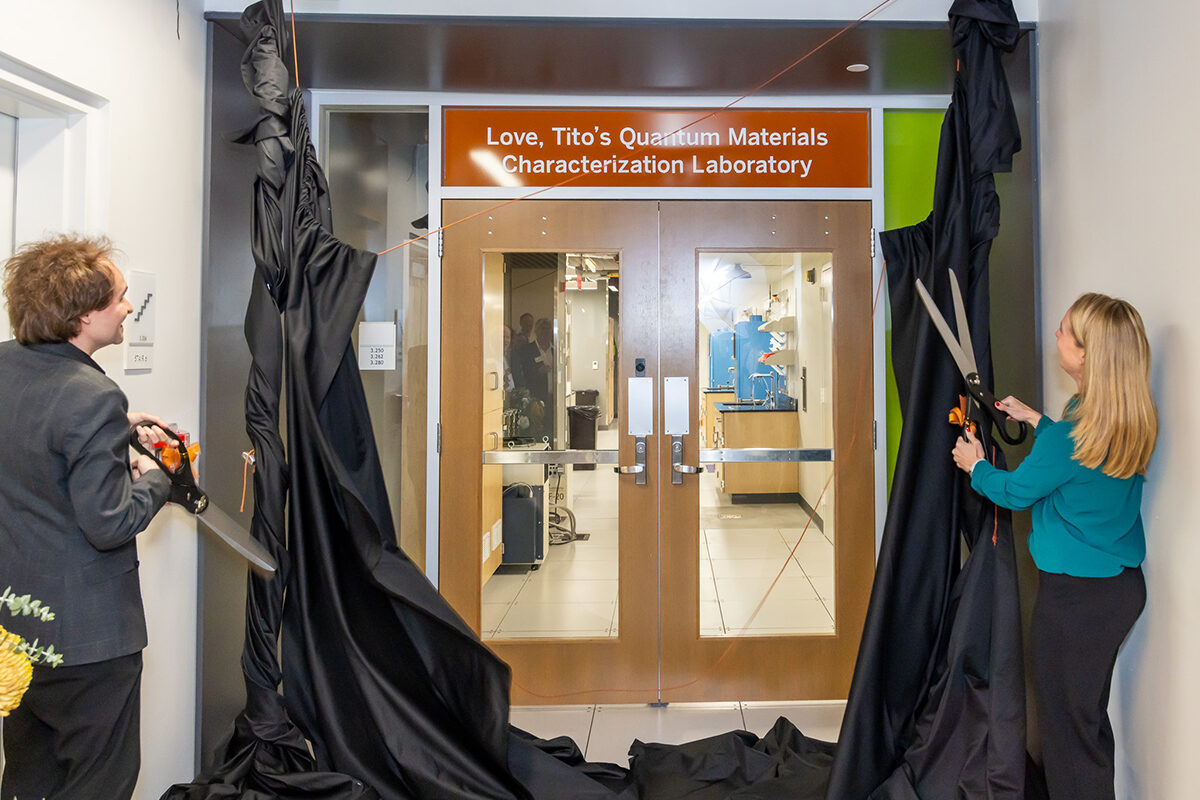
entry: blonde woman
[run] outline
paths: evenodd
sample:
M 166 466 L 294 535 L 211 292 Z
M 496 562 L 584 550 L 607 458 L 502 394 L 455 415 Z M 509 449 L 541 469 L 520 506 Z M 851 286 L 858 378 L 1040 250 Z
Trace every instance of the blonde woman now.
M 970 475 L 973 489 L 1002 507 L 1033 510 L 1033 527 L 1028 546 L 1039 571 L 1039 589 L 1033 616 L 1032 663 L 1047 784 L 1051 800 L 1114 798 L 1113 736 L 1107 712 L 1111 678 L 1118 649 L 1144 607 L 1147 592 L 1140 567 L 1146 552 L 1140 509 L 1144 476 L 1157 436 L 1157 414 L 1149 388 L 1150 351 L 1140 315 L 1128 302 L 1091 292 L 1080 297 L 1067 311 L 1056 333 L 1060 367 L 1076 382 L 1078 391 L 1067 404 L 1061 421 L 1055 422 L 1010 396 L 996 404 L 1012 418 L 1035 426 L 1036 441 L 1028 457 L 1011 473 L 988 464 L 981 444 L 972 436 L 958 442 L 953 452 L 956 464 Z

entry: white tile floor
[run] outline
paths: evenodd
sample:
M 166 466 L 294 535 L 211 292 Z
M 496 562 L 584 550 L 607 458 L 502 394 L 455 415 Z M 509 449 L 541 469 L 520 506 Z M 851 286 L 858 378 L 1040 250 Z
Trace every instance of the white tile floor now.
M 834 553 L 829 520 L 823 532 L 809 522 L 809 515 L 796 504 L 735 504 L 717 490 L 715 473 L 703 472 L 701 476 L 700 617 L 701 636 L 721 636 L 832 633 L 834 629 Z M 568 504 L 577 521 L 576 530 L 590 535 L 588 540 L 552 546 L 540 569 L 512 571 L 503 567 L 483 588 L 481 632 L 484 639 L 548 637 L 617 637 L 618 554 L 617 475 L 605 466 L 590 471 L 572 470 L 565 477 Z M 615 448 L 618 431 L 598 431 L 597 448 Z
M 626 766 L 629 747 L 635 738 L 645 742 L 679 744 L 734 730 L 748 730 L 760 736 L 766 733 L 780 716 L 784 716 L 806 735 L 827 741 L 836 741 L 845 708 L 844 700 L 824 702 L 755 702 L 677 703 L 663 708 L 641 705 L 526 706 L 512 708 L 510 718 L 512 724 L 542 738 L 566 735 L 573 739 L 589 761 L 611 762 Z

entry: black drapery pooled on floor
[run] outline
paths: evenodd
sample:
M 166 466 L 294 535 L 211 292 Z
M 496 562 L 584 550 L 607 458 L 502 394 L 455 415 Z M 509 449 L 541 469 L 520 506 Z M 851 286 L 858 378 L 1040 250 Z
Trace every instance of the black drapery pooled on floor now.
M 917 277 L 928 287 L 947 320 L 953 318 L 947 270 L 954 270 L 961 285 L 980 375 L 985 386 L 992 384 L 989 326 L 988 255 L 999 226 L 999 206 L 992 173 L 1011 170 L 1012 155 L 1020 149 L 1020 136 L 1000 56 L 1016 45 L 1020 31 L 1010 0 L 955 0 L 949 14 L 958 66 L 953 95 L 941 132 L 932 214 L 918 225 L 881 234 L 892 313 L 892 352 L 903 417 L 902 435 L 875 581 L 830 783 L 829 800 L 941 800 L 945 798 L 1022 798 L 1025 772 L 1025 701 L 1017 582 L 1010 515 L 975 494 L 950 457 L 958 431 L 946 422 L 964 389 L 962 379 L 913 287 Z M 985 423 L 981 438 L 994 462 L 1003 468 L 1004 458 Z

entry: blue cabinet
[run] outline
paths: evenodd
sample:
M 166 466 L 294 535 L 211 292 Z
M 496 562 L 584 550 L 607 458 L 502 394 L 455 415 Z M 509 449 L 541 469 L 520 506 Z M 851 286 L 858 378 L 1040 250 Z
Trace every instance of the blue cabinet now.
M 757 330 L 763 323 L 762 315 L 753 315 L 747 320 L 736 323 L 734 331 L 721 331 L 710 333 L 709 342 L 709 364 L 708 387 L 713 388 L 732 388 L 740 400 L 766 400 L 771 382 L 763 379 L 752 380 L 750 376 L 756 373 L 770 372 L 773 368 L 759 362 L 762 355 L 773 350 L 771 333 Z M 781 398 L 786 391 L 786 373 L 777 369 L 776 385 Z
M 732 388 L 735 382 L 736 362 L 735 335 L 733 331 L 718 331 L 710 334 L 709 345 L 709 372 L 708 387 L 713 388 Z
M 762 380 L 750 380 L 753 373 L 770 371 L 769 367 L 759 363 L 759 358 L 765 353 L 771 351 L 771 334 L 757 330 L 763 321 L 762 315 L 751 315 L 748 321 L 737 322 L 735 327 L 737 360 L 736 369 L 737 378 L 736 393 L 739 399 L 766 400 L 769 383 Z

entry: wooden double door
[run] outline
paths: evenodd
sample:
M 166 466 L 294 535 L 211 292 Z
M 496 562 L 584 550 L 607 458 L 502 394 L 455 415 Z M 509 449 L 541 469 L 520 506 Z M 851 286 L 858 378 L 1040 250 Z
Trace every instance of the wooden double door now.
M 829 699 L 846 697 L 865 615 L 875 557 L 870 210 L 866 202 L 732 201 L 524 201 L 497 208 L 491 200 L 459 200 L 443 204 L 444 240 L 442 267 L 440 589 L 455 608 L 513 670 L 513 704 L 680 701 Z

